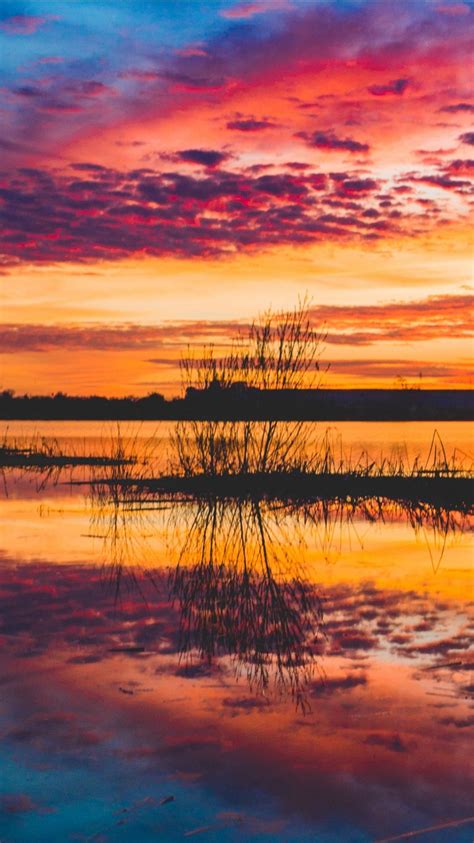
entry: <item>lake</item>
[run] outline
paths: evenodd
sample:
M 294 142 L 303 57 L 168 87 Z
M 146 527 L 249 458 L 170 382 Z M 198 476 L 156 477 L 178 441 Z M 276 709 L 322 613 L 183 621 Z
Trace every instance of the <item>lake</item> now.
M 174 841 L 194 837 L 215 843 L 241 841 L 355 843 L 408 839 L 409 832 L 434 829 L 418 839 L 448 843 L 472 841 L 472 703 L 473 571 L 472 519 L 468 514 L 386 501 L 319 501 L 297 506 L 287 502 L 134 498 L 94 495 L 88 485 L 70 485 L 88 476 L 83 467 L 50 476 L 6 470 L 1 481 L 0 634 L 0 840 L 4 843 L 55 841 Z M 472 426 L 463 422 L 345 423 L 312 425 L 311 434 L 317 442 L 330 426 L 333 446 L 356 460 L 360 452 L 427 459 L 435 427 L 448 454 L 472 455 Z M 64 452 L 113 454 L 117 426 L 100 422 L 19 422 L 5 424 L 1 438 L 22 443 L 35 436 L 57 441 Z M 120 424 L 121 434 L 139 456 L 151 455 L 155 466 L 166 467 L 172 423 Z

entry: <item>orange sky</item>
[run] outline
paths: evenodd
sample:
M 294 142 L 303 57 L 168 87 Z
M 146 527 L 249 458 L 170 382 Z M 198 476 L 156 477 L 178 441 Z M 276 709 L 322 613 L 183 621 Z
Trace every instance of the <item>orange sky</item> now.
M 396 6 L 374 2 L 302 2 L 239 4 L 229 0 L 209 2 L 201 15 L 185 2 L 180 22 L 167 2 L 152 10 L 125 2 L 109 19 L 94 2 L 88 15 L 46 14 L 35 14 L 0 19 L 0 46 L 5 56 L 0 105 L 7 131 L 0 185 L 2 288 L 0 386 L 22 392 L 122 395 L 180 391 L 177 362 L 189 343 L 225 342 L 264 308 L 290 308 L 307 292 L 315 325 L 328 331 L 324 360 L 331 364 L 326 386 L 392 386 L 401 378 L 427 386 L 470 386 L 472 276 L 471 189 L 472 104 L 470 54 L 471 3 L 402 2 Z

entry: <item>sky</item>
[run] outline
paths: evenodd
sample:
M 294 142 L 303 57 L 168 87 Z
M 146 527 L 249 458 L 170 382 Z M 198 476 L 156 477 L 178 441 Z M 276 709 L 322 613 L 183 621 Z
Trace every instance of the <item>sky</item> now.
M 329 365 L 326 387 L 390 387 L 402 384 L 454 388 L 470 386 L 472 282 L 471 175 L 473 168 L 472 26 L 474 3 L 469 0 L 263 0 L 253 2 L 170 0 L 2 0 L 0 7 L 0 149 L 1 388 L 19 392 L 119 395 L 180 392 L 179 361 L 189 347 L 211 342 L 222 349 L 264 309 L 291 309 L 305 294 L 310 298 L 312 323 L 327 334 L 323 358 Z

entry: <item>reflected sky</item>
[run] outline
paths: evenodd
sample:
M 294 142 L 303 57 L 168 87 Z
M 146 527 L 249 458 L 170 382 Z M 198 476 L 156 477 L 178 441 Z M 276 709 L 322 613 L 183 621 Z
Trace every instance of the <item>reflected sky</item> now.
M 209 841 L 377 841 L 418 829 L 450 823 L 425 836 L 428 841 L 471 842 L 473 824 L 457 824 L 472 814 L 472 657 L 468 656 L 473 633 L 472 558 L 468 518 L 458 513 L 405 510 L 400 505 L 370 501 L 353 506 L 323 503 L 298 508 L 262 502 L 183 501 L 91 500 L 83 487 L 52 486 L 38 492 L 32 478 L 8 477 L 10 495 L 1 503 L 3 548 L 0 559 L 0 765 L 0 839 L 14 843 L 45 840 L 172 841 L 194 836 Z

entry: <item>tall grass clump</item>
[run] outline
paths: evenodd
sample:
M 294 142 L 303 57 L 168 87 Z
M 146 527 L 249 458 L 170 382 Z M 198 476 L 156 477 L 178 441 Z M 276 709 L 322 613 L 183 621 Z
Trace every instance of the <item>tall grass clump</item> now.
M 352 447 L 348 452 L 344 449 L 341 435 L 329 426 L 320 438 L 315 438 L 312 444 L 312 458 L 311 463 L 312 471 L 316 474 L 345 475 L 353 477 L 381 478 L 386 477 L 412 479 L 437 479 L 473 478 L 474 464 L 472 456 L 455 447 L 452 452 L 448 453 L 437 428 L 433 432 L 428 452 L 424 457 L 420 454 L 410 457 L 406 445 L 402 447 L 393 447 L 390 452 L 375 456 L 366 449 L 355 451 Z
M 279 390 L 314 389 L 320 387 L 321 373 L 320 363 L 325 335 L 314 330 L 309 320 L 309 303 L 305 298 L 293 311 L 278 313 L 269 311 L 251 325 L 247 336 L 238 338 L 227 354 L 217 357 L 212 346 L 206 347 L 198 357 L 190 353 L 181 362 L 183 387 L 202 391 L 218 389 L 220 396 L 237 385 L 245 395 L 245 390 Z M 283 422 L 271 418 L 262 421 L 194 420 L 180 422 L 176 425 L 172 439 L 174 452 L 173 471 L 186 476 L 202 473 L 208 476 L 218 476 L 230 474 L 264 473 L 309 469 L 306 452 L 307 438 L 303 421 Z

